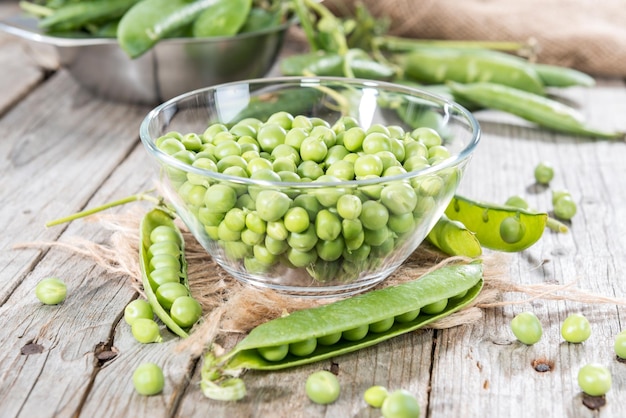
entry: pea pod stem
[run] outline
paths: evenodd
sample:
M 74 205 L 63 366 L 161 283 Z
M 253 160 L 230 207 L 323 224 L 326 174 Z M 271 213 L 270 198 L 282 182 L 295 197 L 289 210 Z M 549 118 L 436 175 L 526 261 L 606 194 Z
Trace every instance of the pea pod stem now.
M 113 207 L 124 205 L 124 204 L 136 201 L 149 201 L 158 204 L 162 204 L 162 199 L 143 193 L 133 195 L 114 201 L 67 216 L 50 221 L 45 224 L 46 227 L 50 227 L 55 226 L 95 214 Z
M 51 15 L 54 13 L 54 9 L 27 1 L 19 1 L 19 5 L 21 9 L 28 13 L 38 17 L 46 17 Z

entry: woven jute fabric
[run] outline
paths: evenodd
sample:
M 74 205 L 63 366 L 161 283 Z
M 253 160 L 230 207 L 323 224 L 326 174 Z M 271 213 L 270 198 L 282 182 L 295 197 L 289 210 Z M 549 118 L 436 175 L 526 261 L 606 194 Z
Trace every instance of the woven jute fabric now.
M 325 0 L 324 4 L 338 15 L 347 15 L 353 12 L 356 3 L 363 3 L 373 16 L 391 18 L 389 33 L 398 36 L 427 39 L 502 41 L 526 42 L 532 40 L 537 42 L 537 61 L 575 68 L 597 76 L 626 76 L 626 1 L 618 0 L 436 0 Z

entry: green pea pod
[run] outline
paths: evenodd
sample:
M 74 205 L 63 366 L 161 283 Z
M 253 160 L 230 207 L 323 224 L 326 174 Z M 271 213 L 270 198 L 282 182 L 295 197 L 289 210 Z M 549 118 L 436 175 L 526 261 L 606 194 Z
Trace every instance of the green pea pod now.
M 56 32 L 76 30 L 88 24 L 100 23 L 115 20 L 119 18 L 136 3 L 140 0 L 97 0 L 95 1 L 84 1 L 64 4 L 48 16 L 39 21 L 39 26 L 47 30 Z
M 307 364 L 358 350 L 420 328 L 440 318 L 447 316 L 469 304 L 482 290 L 482 263 L 473 263 L 462 265 L 446 266 L 425 275 L 417 280 L 362 294 L 323 306 L 298 311 L 262 324 L 254 329 L 228 353 L 219 359 L 223 372 L 228 374 L 238 369 L 275 370 Z M 389 328 L 381 332 L 369 331 L 362 339 L 351 341 L 343 338 L 331 345 L 318 344 L 314 351 L 307 355 L 301 356 L 290 354 L 278 361 L 269 361 L 259 354 L 259 349 L 289 345 L 321 338 L 351 330 L 377 323 L 392 318 L 396 319 L 408 313 L 413 312 L 446 299 L 448 304 L 442 311 L 432 314 L 421 313 L 413 319 L 407 322 L 395 320 Z M 208 367 L 216 366 L 214 361 Z
M 219 0 L 204 10 L 196 19 L 193 24 L 192 31 L 194 37 L 202 37 L 231 36 L 237 34 L 246 21 L 252 5 L 252 0 Z
M 291 76 L 312 74 L 320 76 L 333 76 L 340 77 L 347 76 L 344 66 L 345 62 L 345 57 L 339 54 L 316 51 L 316 52 L 294 55 L 281 60 L 280 67 L 282 74 Z M 352 57 L 349 62 L 349 69 L 354 77 L 367 79 L 382 80 L 390 80 L 395 74 L 394 70 L 388 66 L 375 61 L 368 57 L 365 52 L 358 50 L 350 50 L 353 52 Z
M 475 201 L 456 195 L 446 209 L 445 215 L 452 220 L 459 221 L 468 229 L 473 232 L 482 246 L 491 249 L 508 252 L 514 252 L 521 251 L 531 246 L 541 238 L 547 223 L 548 217 L 547 213 L 535 212 L 509 206 Z M 512 240 L 505 235 L 506 241 L 501 235 L 501 224 L 510 218 L 518 219 L 524 232 Z
M 427 240 L 436 247 L 445 253 L 452 256 L 458 256 L 477 257 L 482 254 L 482 248 L 480 243 L 475 234 L 467 228 L 464 224 L 459 221 L 449 219 L 445 214 L 441 217 L 427 236 Z
M 567 87 L 576 86 L 591 87 L 595 85 L 595 79 L 589 75 L 583 72 L 570 68 L 560 66 L 544 64 L 532 64 L 535 70 L 545 86 L 552 87 Z
M 622 139 L 626 135 L 622 132 L 609 132 L 595 129 L 587 125 L 582 115 L 575 109 L 555 100 L 510 87 L 492 83 L 476 83 L 464 84 L 447 82 L 455 95 L 484 107 L 499 110 L 513 114 L 541 126 L 555 131 L 599 138 L 610 139 Z
M 469 51 L 449 48 L 419 48 L 399 58 L 407 75 L 423 83 L 439 84 L 449 81 L 453 81 L 461 83 L 484 82 L 490 82 L 513 87 L 540 95 L 544 95 L 544 86 L 534 68 L 525 62 L 507 57 L 503 57 L 501 53 Z
M 150 260 L 148 250 L 151 244 L 150 237 L 151 233 L 157 226 L 164 225 L 168 226 L 174 230 L 178 236 L 181 247 L 181 254 L 180 259 L 181 267 L 180 282 L 188 289 L 189 287 L 187 275 L 187 264 L 184 255 L 184 241 L 180 231 L 173 221 L 173 217 L 163 210 L 156 208 L 146 214 L 143 218 L 140 227 L 140 266 L 142 274 L 142 283 L 147 299 L 158 318 L 173 332 L 179 336 L 185 338 L 189 334 L 175 322 L 161 305 L 158 300 L 155 292 L 157 287 L 150 281 L 149 274 L 150 269 L 149 264 Z
M 118 29 L 118 40 L 123 50 L 132 58 L 136 58 L 150 49 L 160 40 L 190 24 L 206 9 L 214 4 L 219 0 L 142 0 L 127 11 L 120 21 Z
M 250 11 L 246 20 L 240 31 L 240 32 L 245 33 L 255 32 L 274 27 L 282 23 L 283 12 L 281 10 L 273 11 L 258 7 L 253 7 Z

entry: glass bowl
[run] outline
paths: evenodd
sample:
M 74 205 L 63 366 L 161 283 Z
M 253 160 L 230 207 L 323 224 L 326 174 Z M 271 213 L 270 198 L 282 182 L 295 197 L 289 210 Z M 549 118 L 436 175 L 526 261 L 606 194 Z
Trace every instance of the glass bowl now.
M 369 289 L 393 273 L 415 251 L 445 210 L 455 192 L 480 138 L 480 127 L 470 112 L 457 104 L 426 92 L 386 82 L 328 77 L 285 77 L 228 83 L 186 93 L 156 107 L 145 118 L 140 127 L 140 138 L 159 171 L 160 190 L 198 241 L 222 268 L 242 282 L 297 296 L 327 297 L 347 295 Z

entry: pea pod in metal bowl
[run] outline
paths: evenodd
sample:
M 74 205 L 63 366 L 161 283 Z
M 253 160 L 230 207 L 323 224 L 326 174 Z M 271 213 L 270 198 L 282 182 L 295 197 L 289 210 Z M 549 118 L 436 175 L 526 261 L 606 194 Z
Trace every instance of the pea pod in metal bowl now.
M 232 376 L 245 369 L 266 370 L 277 370 L 311 363 L 356 351 L 420 328 L 436 320 L 447 316 L 465 307 L 477 297 L 483 286 L 482 263 L 445 266 L 429 273 L 416 280 L 366 293 L 319 307 L 301 310 L 265 323 L 255 328 L 228 353 L 216 358 L 212 352 L 205 357 L 202 373 L 202 388 L 205 395 L 211 398 L 237 400 L 236 394 L 243 396 L 245 390 L 233 391 L 233 386 L 241 389 L 243 382 L 238 378 L 222 381 L 225 376 Z

